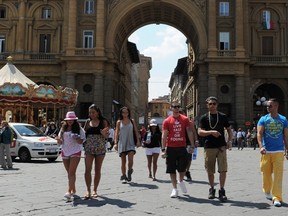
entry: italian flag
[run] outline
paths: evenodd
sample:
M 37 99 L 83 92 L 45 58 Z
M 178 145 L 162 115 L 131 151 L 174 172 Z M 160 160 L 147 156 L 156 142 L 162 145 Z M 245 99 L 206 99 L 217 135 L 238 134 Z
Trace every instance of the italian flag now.
M 268 29 L 273 29 L 273 24 L 271 20 L 270 19 L 271 15 L 270 17 L 270 11 L 263 11 L 263 19 L 262 26 L 263 24 L 263 29 L 270 30 Z

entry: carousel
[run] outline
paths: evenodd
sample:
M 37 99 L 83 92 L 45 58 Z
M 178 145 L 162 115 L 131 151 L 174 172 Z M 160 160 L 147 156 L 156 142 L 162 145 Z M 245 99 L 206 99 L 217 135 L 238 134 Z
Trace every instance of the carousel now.
M 33 124 L 39 126 L 43 124 L 43 121 L 60 121 L 66 111 L 73 108 L 77 103 L 78 91 L 70 88 L 60 86 L 56 87 L 49 85 L 44 85 L 42 84 L 38 85 L 27 77 L 13 65 L 11 55 L 7 59 L 7 64 L 0 69 L 0 114 L 3 120 L 6 120 L 10 122 L 23 122 Z

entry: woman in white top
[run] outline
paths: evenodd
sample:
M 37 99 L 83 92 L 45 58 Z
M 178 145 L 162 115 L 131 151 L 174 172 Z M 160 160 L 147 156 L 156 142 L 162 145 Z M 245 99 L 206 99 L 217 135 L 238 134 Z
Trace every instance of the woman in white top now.
M 71 112 L 67 112 L 66 117 L 63 124 L 61 129 L 58 135 L 55 139 L 57 140 L 58 144 L 62 144 L 62 155 L 63 163 L 68 175 L 68 190 L 64 197 L 68 200 L 72 199 L 74 194 L 76 193 L 76 189 L 75 185 L 76 179 L 76 170 L 80 161 L 81 156 L 82 144 L 85 140 L 85 131 L 80 126 L 76 119 L 78 119 L 73 111 L 69 111 Z

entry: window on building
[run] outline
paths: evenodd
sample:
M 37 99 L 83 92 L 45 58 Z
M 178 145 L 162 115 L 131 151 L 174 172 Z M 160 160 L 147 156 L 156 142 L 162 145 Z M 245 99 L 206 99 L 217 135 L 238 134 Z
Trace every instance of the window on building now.
M 0 18 L 6 18 L 6 8 L 4 7 L 0 7 Z
M 93 31 L 84 31 L 83 40 L 83 48 L 93 48 Z
M 51 51 L 51 35 L 49 34 L 40 34 L 40 39 L 39 52 L 42 53 L 50 53 Z
M 273 37 L 271 36 L 264 36 L 266 37 L 262 37 L 262 55 L 273 55 Z
M 94 0 L 85 0 L 85 8 L 84 6 L 85 9 L 84 10 L 85 14 L 94 14 Z
M 264 10 L 262 13 L 262 23 L 263 29 L 267 30 L 272 29 L 273 29 L 273 22 L 271 20 L 271 11 L 269 10 Z
M 51 9 L 52 8 L 47 7 L 43 7 L 45 8 L 42 8 L 42 19 L 50 19 L 51 17 L 51 12 L 52 14 Z
M 1 35 L 0 36 L 0 53 L 6 52 L 5 51 L 5 36 Z
M 220 2 L 219 5 L 219 15 L 222 16 L 229 16 L 229 2 Z
M 229 50 L 230 48 L 230 36 L 229 32 L 220 32 L 219 37 L 219 49 L 222 50 Z

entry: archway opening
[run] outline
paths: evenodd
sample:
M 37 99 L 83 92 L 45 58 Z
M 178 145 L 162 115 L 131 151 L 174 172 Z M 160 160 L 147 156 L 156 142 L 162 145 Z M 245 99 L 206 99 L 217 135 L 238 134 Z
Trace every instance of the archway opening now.
M 256 125 L 261 116 L 262 116 L 268 113 L 267 112 L 266 104 L 270 97 L 271 98 L 276 98 L 279 102 L 279 113 L 284 113 L 284 96 L 283 92 L 280 87 L 274 84 L 268 83 L 270 84 L 266 83 L 261 85 L 255 90 L 255 92 L 253 96 L 253 117 L 254 125 Z

